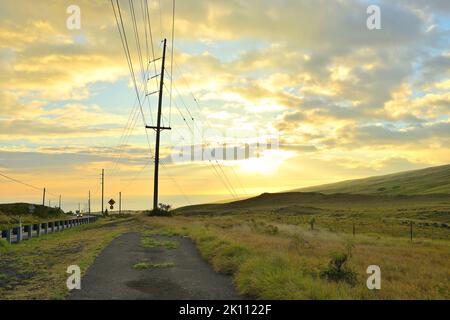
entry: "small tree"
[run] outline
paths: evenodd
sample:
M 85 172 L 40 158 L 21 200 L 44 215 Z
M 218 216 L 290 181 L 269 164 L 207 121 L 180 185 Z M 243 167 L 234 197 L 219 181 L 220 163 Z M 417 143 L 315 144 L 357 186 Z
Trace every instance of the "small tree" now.
M 348 263 L 352 255 L 353 244 L 349 243 L 346 246 L 346 252 L 336 252 L 332 253 L 330 262 L 325 270 L 320 273 L 321 277 L 325 278 L 329 280 L 337 282 L 341 281 L 346 282 L 351 285 L 355 285 L 357 281 L 357 276 L 355 272 L 349 266 L 348 268 Z

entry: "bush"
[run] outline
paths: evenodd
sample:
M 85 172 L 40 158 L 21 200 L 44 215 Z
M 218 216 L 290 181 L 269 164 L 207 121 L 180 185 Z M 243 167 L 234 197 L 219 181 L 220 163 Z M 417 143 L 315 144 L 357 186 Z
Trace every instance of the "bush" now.
M 336 252 L 331 255 L 331 259 L 326 269 L 320 273 L 321 277 L 329 280 L 337 282 L 342 281 L 347 283 L 351 285 L 355 285 L 357 281 L 357 277 L 355 272 L 347 266 L 347 264 L 351 257 L 351 246 L 347 246 L 347 252 Z
M 170 217 L 172 216 L 172 212 L 170 210 L 172 205 L 160 203 L 157 209 L 156 209 L 149 211 L 148 210 L 148 215 L 151 216 L 161 216 Z

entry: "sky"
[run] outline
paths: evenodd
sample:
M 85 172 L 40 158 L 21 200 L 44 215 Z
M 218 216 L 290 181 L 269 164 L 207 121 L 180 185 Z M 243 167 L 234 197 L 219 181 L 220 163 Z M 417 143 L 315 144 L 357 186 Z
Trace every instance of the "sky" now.
M 375 1 L 349 0 L 180 0 L 176 1 L 174 26 L 172 0 L 136 0 L 132 2 L 136 20 L 135 30 L 129 1 L 119 0 L 136 86 L 130 73 L 111 1 L 64 1 L 0 0 L 0 172 L 29 186 L 0 177 L 0 202 L 42 202 L 42 187 L 47 189 L 47 202 L 55 206 L 61 193 L 64 210 L 86 209 L 89 189 L 92 196 L 92 210 L 100 210 L 100 172 L 105 168 L 105 198 L 118 200 L 118 193 L 122 192 L 123 209 L 148 209 L 152 206 L 153 183 L 154 130 L 145 130 L 145 125 L 156 125 L 157 94 L 162 52 L 162 38 L 168 39 L 162 119 L 163 124 L 172 128 L 161 132 L 160 202 L 178 206 L 254 195 L 450 163 L 450 2 L 446 0 L 424 1 L 419 0 Z M 261 147 L 247 159 L 178 159 L 179 151 L 203 145 L 212 156 L 221 152 L 209 152 L 223 144 L 241 149 L 259 142 Z M 367 7 L 374 4 L 380 7 L 381 29 L 368 29 Z M 80 29 L 69 28 L 67 22 L 74 12 L 67 10 L 72 4 L 80 8 Z M 269 140 L 274 142 L 271 148 L 261 146 Z

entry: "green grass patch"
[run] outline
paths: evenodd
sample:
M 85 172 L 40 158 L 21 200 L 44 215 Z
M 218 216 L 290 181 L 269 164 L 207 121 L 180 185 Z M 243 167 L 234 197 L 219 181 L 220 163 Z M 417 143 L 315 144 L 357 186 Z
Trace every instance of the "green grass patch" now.
M 179 246 L 177 241 L 167 240 L 158 240 L 156 239 L 151 236 L 142 236 L 141 239 L 141 245 L 146 248 L 150 248 L 163 247 L 167 249 L 175 249 Z
M 133 267 L 135 269 L 144 269 L 161 268 L 168 268 L 173 267 L 176 265 L 172 262 L 158 263 L 138 262 L 140 263 L 136 263 Z

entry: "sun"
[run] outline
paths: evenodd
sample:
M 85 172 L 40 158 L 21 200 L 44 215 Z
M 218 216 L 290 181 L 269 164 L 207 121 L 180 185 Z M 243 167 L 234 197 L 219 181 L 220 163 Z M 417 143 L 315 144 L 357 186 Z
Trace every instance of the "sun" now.
M 294 156 L 293 152 L 278 150 L 265 150 L 260 157 L 247 159 L 240 161 L 239 165 L 241 170 L 246 173 L 259 174 L 265 176 L 271 176 L 277 174 L 278 170 L 284 163 L 288 159 Z

